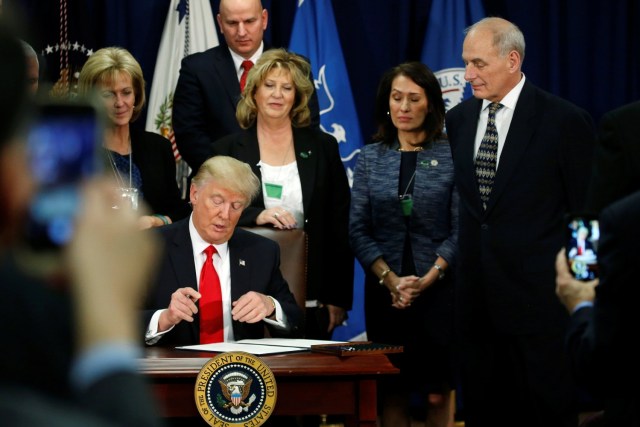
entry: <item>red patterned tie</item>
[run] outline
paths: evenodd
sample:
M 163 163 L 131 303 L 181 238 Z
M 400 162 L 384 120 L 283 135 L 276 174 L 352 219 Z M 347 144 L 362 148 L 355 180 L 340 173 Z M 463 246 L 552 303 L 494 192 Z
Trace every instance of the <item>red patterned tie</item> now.
M 249 71 L 253 66 L 254 65 L 252 61 L 248 60 L 244 60 L 241 65 L 242 69 L 243 67 L 243 72 L 240 79 L 240 91 L 243 93 L 246 82 L 247 76 L 249 72 Z
M 203 344 L 224 341 L 223 328 L 223 319 L 222 296 L 219 277 L 213 264 L 213 255 L 217 250 L 211 245 L 205 249 L 206 259 L 201 271 L 200 278 L 200 288 L 201 298 L 199 302 L 200 324 L 200 344 Z

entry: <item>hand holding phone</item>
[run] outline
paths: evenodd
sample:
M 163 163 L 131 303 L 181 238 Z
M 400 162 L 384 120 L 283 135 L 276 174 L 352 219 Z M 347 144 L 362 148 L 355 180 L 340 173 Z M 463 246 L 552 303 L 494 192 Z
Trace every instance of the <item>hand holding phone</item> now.
M 585 281 L 592 280 L 598 277 L 598 261 L 597 256 L 599 237 L 600 233 L 598 220 L 596 215 L 588 213 L 575 213 L 567 215 L 566 226 L 566 252 L 567 260 L 571 273 L 576 279 Z

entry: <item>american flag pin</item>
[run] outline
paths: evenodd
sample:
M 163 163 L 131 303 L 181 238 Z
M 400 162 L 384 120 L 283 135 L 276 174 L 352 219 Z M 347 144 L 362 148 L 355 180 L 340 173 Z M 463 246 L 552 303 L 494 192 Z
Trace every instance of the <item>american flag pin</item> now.
M 241 259 L 239 261 L 239 265 L 241 266 L 245 266 L 245 260 Z

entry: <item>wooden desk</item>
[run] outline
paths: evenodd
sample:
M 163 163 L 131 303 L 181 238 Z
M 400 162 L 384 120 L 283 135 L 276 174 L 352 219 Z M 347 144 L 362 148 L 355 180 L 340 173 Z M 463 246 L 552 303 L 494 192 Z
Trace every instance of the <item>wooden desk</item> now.
M 307 352 L 259 357 L 269 366 L 276 378 L 278 395 L 274 415 L 294 415 L 328 414 L 345 415 L 348 426 L 365 426 L 374 427 L 376 423 L 376 379 L 383 375 L 399 373 L 385 355 L 372 355 L 341 357 L 331 355 Z M 151 347 L 146 349 L 146 356 L 142 363 L 141 371 L 151 380 L 153 390 L 166 417 L 199 417 L 194 398 L 194 389 L 195 379 L 202 366 L 216 354 L 212 353 L 183 351 Z

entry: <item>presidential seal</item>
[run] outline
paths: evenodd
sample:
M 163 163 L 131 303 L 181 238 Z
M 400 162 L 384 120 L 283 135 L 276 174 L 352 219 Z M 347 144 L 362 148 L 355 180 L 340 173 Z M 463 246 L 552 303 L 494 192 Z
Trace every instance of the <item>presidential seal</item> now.
M 277 389 L 274 375 L 270 369 L 260 358 L 245 352 L 229 352 L 220 354 L 207 362 L 200 371 L 197 377 L 195 387 L 195 400 L 197 408 L 202 418 L 211 426 L 238 427 L 256 427 L 262 425 L 270 416 L 274 410 L 277 397 Z

